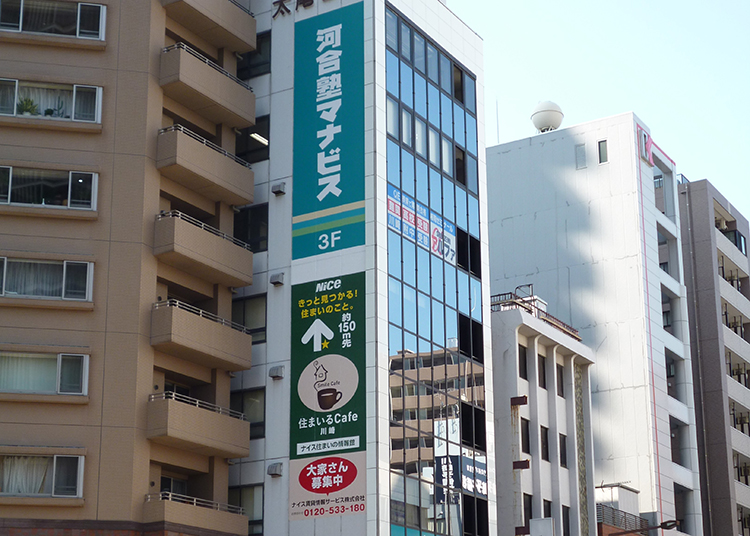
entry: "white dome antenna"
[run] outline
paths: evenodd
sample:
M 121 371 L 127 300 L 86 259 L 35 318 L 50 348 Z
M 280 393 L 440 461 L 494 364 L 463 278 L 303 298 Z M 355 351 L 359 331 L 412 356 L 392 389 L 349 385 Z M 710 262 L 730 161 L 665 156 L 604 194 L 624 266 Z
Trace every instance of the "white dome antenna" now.
M 544 133 L 555 130 L 561 125 L 564 115 L 560 107 L 552 101 L 545 101 L 539 103 L 534 109 L 531 116 L 531 120 L 538 132 Z

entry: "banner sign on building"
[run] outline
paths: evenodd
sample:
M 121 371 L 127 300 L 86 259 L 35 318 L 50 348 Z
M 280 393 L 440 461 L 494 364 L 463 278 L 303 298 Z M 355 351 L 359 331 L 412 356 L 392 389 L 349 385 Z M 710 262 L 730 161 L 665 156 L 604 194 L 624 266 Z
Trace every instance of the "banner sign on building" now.
M 400 233 L 401 229 L 402 214 L 401 213 L 401 191 L 388 183 L 388 198 L 387 202 L 388 216 L 387 221 L 390 228 Z
M 290 520 L 365 512 L 366 439 L 365 356 L 365 276 L 363 272 L 292 286 L 292 309 L 290 439 Z
M 292 221 L 293 259 L 299 259 L 365 244 L 364 123 L 364 4 L 360 2 L 295 23 L 294 78 L 293 217 Z

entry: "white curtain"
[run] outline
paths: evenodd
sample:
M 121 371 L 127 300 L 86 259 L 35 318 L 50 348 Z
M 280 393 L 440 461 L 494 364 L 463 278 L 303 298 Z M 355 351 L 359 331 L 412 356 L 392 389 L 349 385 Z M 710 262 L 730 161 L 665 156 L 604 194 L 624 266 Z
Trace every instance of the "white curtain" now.
M 0 355 L 0 391 L 11 392 L 55 393 L 57 389 L 57 356 L 41 354 L 6 353 Z
M 4 494 L 19 495 L 51 494 L 52 468 L 53 458 L 49 457 L 29 456 L 4 456 L 2 466 L 2 487 L 0 491 Z
M 19 102 L 25 98 L 30 98 L 37 106 L 36 114 L 41 115 L 49 115 L 53 117 L 70 118 L 72 110 L 73 96 L 73 86 L 62 84 L 48 84 L 24 82 L 19 82 Z
M 63 269 L 63 263 L 56 261 L 24 261 L 7 259 L 7 265 L 5 287 L 5 294 L 15 294 L 21 296 L 62 297 Z

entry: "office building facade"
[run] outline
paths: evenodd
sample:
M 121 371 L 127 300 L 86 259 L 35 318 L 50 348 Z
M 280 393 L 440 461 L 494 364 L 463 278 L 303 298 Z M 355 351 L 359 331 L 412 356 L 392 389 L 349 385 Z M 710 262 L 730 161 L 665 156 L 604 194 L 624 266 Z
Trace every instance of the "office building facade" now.
M 550 312 L 579 331 L 584 343 L 596 351 L 596 365 L 591 372 L 595 480 L 598 485 L 625 484 L 639 493 L 640 516 L 655 524 L 674 519 L 679 520 L 681 533 L 702 534 L 692 370 L 677 193 L 678 181 L 674 162 L 655 144 L 646 125 L 633 114 L 629 113 L 545 133 L 488 149 L 488 173 L 491 199 L 490 213 L 492 292 L 503 292 L 518 285 L 532 283 L 536 292 L 547 300 Z M 515 255 L 504 254 L 512 248 Z
M 695 385 L 696 415 L 705 534 L 728 534 L 744 536 L 750 534 L 750 446 L 748 442 L 750 415 L 750 394 L 747 371 L 750 360 L 750 334 L 746 329 L 750 316 L 750 287 L 748 283 L 750 268 L 747 257 L 746 237 L 750 231 L 747 220 L 707 179 L 692 183 L 685 181 L 679 185 L 679 204 L 682 226 L 682 242 L 687 288 Z

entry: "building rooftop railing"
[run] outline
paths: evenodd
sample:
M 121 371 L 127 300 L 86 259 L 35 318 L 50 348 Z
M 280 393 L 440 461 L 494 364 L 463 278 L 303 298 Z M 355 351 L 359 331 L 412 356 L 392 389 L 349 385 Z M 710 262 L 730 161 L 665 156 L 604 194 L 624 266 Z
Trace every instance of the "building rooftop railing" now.
M 154 303 L 154 310 L 167 307 L 173 307 L 181 309 L 206 319 L 232 328 L 245 334 L 252 335 L 252 330 L 240 324 L 225 319 L 194 306 L 175 299 L 169 299 L 167 300 Z
M 493 312 L 498 311 L 512 309 L 521 309 L 542 320 L 577 340 L 581 341 L 582 339 L 577 330 L 538 307 L 536 297 L 522 297 L 512 292 L 491 296 L 491 308 Z
M 252 87 L 248 84 L 230 73 L 220 66 L 188 45 L 182 42 L 178 42 L 178 43 L 162 48 L 162 53 L 167 53 L 173 50 L 183 50 L 190 54 L 213 69 L 250 91 L 252 91 Z
M 245 416 L 244 413 L 236 411 L 197 399 L 178 393 L 171 391 L 165 391 L 167 392 L 153 394 L 149 395 L 149 401 L 160 400 L 164 399 L 169 400 L 173 400 L 211 411 L 222 415 L 226 415 L 241 420 L 245 420 Z
M 204 223 L 199 220 L 177 210 L 174 210 L 160 213 L 156 216 L 156 221 L 167 218 L 178 218 L 204 230 L 221 238 L 229 241 L 236 245 L 249 251 L 253 251 L 252 250 L 250 245 L 227 234 L 219 230 L 214 227 Z
M 211 501 L 204 499 L 179 494 L 165 491 L 157 493 L 145 495 L 145 502 L 160 501 L 172 501 L 195 506 L 242 515 L 245 511 L 242 507 Z
M 199 142 L 233 160 L 237 163 L 249 169 L 252 169 L 251 165 L 244 160 L 229 152 L 212 142 L 202 137 L 183 126 L 178 124 L 176 124 L 163 128 L 159 130 L 159 134 L 175 131 L 183 133 Z
M 648 520 L 640 517 L 614 508 L 603 504 L 596 504 L 597 523 L 602 523 L 611 526 L 623 529 L 624 531 L 637 530 L 636 534 L 641 534 L 644 536 L 648 536 L 648 530 L 649 524 Z

